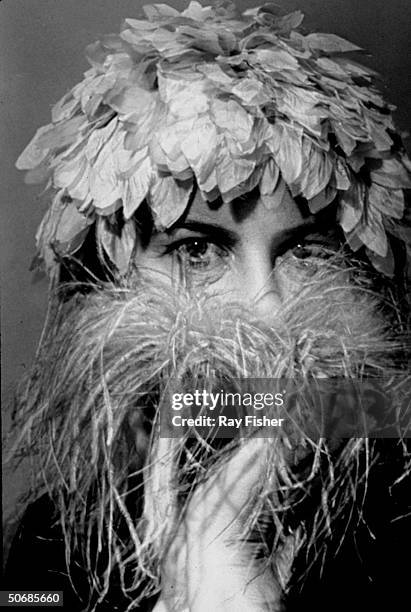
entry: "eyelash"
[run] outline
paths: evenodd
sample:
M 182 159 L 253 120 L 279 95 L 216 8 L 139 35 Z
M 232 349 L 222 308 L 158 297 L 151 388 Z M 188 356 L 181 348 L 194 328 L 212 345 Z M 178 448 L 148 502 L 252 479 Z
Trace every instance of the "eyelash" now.
M 165 254 L 176 255 L 182 268 L 187 271 L 210 276 L 210 274 L 216 277 L 220 277 L 227 267 L 229 258 L 232 253 L 232 247 L 222 244 L 218 241 L 210 237 L 192 237 L 179 240 L 167 246 L 165 250 Z M 189 253 L 190 247 L 199 249 L 204 248 L 204 253 L 200 253 L 196 262 L 194 255 Z M 213 261 L 207 260 L 207 252 L 209 258 L 215 256 L 214 266 Z M 214 250 L 210 253 L 208 253 L 211 246 Z M 218 278 L 212 279 L 208 278 L 212 282 Z M 205 258 L 201 259 L 202 255 Z
M 229 261 L 230 254 L 232 254 L 233 246 L 223 245 L 214 238 L 207 236 L 204 237 L 198 236 L 181 239 L 172 243 L 166 247 L 164 254 L 177 255 L 180 265 L 185 271 L 205 276 L 210 274 L 215 277 L 214 279 L 208 278 L 209 281 L 217 280 L 225 270 Z M 321 242 L 310 242 L 305 239 L 298 239 L 284 244 L 280 254 L 284 255 L 288 254 L 292 256 L 294 261 L 300 265 L 309 266 L 311 261 L 326 258 L 331 250 Z M 201 259 L 201 254 L 197 261 L 190 259 L 190 254 L 187 249 L 204 247 L 204 259 Z M 215 256 L 215 261 L 207 259 L 207 253 L 212 246 L 215 250 L 208 254 L 209 258 Z
M 301 239 L 298 243 L 288 249 L 290 251 L 294 258 L 303 261 L 310 258 L 323 259 L 329 255 L 331 251 L 327 246 L 318 242 L 301 241 Z

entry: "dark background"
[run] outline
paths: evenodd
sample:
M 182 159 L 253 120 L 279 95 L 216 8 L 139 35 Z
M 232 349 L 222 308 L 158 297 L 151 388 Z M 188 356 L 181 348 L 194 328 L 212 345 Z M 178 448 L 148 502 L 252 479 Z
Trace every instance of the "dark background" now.
M 40 126 L 50 122 L 50 108 L 65 92 L 81 79 L 88 66 L 83 53 L 85 46 L 104 34 L 118 31 L 123 17 L 139 17 L 141 6 L 150 2 L 139 0 L 3 0 L 0 4 L 0 139 L 2 154 L 0 170 L 1 208 L 1 262 L 2 386 L 3 430 L 8 429 L 12 391 L 17 381 L 30 365 L 40 333 L 45 312 L 47 281 L 28 271 L 34 251 L 34 234 L 47 205 L 40 197 L 41 187 L 24 185 L 23 175 L 14 168 L 15 160 Z M 297 1 L 277 0 L 277 4 L 291 9 L 300 8 L 306 15 L 305 26 L 316 30 L 336 33 L 362 46 L 368 54 L 361 60 L 382 73 L 385 81 L 385 96 L 399 107 L 396 117 L 400 130 L 407 131 L 411 125 L 410 97 L 411 0 L 305 0 Z M 5 474 L 3 499 L 5 514 L 13 507 L 22 479 L 19 475 Z M 265 3 L 241 0 L 236 4 L 243 9 Z M 182 0 L 169 0 L 176 8 L 185 8 Z

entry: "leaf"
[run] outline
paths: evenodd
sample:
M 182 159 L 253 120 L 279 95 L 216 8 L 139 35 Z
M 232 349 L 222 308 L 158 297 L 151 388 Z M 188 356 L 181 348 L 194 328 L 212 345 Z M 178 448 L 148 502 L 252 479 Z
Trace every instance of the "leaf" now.
M 75 179 L 68 187 L 68 191 L 71 197 L 82 202 L 84 202 L 88 200 L 90 196 L 89 191 L 89 180 L 91 169 L 88 163 L 83 159 L 83 164 L 81 169 Z
M 122 115 L 126 115 L 136 112 L 144 114 L 149 107 L 153 105 L 154 101 L 154 94 L 136 85 L 129 85 L 124 87 L 119 91 L 113 91 L 108 94 L 105 99 L 105 102 L 118 113 Z
M 349 80 L 349 75 L 346 70 L 343 69 L 340 64 L 326 57 L 321 57 L 316 60 L 317 65 L 323 70 L 328 73 L 332 75 L 336 78 L 340 77 L 344 80 Z
M 111 223 L 108 218 L 99 218 L 97 225 L 97 237 L 107 255 L 112 263 L 114 263 L 118 271 L 123 275 L 126 273 L 129 267 L 131 257 L 136 247 L 136 230 L 134 220 L 129 220 L 122 225 L 121 229 L 116 225 Z
M 344 160 L 338 156 L 335 156 L 334 169 L 334 173 L 336 185 L 336 189 L 345 191 L 349 189 L 351 185 L 351 181 L 348 168 Z
M 118 124 L 117 118 L 114 118 L 105 126 L 101 128 L 94 130 L 89 137 L 87 143 L 85 147 L 85 153 L 86 157 L 90 163 L 93 163 L 96 156 L 97 156 L 104 145 L 112 136 Z
M 165 58 L 179 60 L 187 51 L 187 46 L 180 41 L 176 33 L 176 32 L 164 28 L 160 28 L 144 37 L 150 40 L 151 44 L 154 48 L 157 51 Z
M 373 182 L 368 191 L 368 197 L 369 205 L 375 207 L 380 212 L 387 216 L 397 219 L 401 219 L 403 217 L 404 209 L 404 194 L 402 190 L 398 190 L 388 189 Z
M 157 28 L 158 24 L 145 20 L 141 20 L 129 18 L 125 18 L 125 23 L 129 25 L 134 29 L 139 30 L 152 30 Z
M 63 209 L 61 200 L 62 192 L 57 192 L 53 199 L 50 207 L 44 216 L 37 230 L 35 238 L 39 256 L 44 262 L 46 267 L 46 270 L 50 272 L 56 264 L 55 254 L 51 246 L 54 242 L 56 229 Z
M 369 67 L 363 65 L 356 62 L 351 59 L 347 59 L 347 57 L 336 57 L 334 61 L 338 63 L 343 66 L 346 71 L 355 76 L 362 77 L 368 79 L 371 77 L 377 77 L 378 73 Z
M 241 158 L 233 158 L 229 153 L 226 146 L 223 143 L 220 149 L 216 162 L 217 183 L 222 196 L 231 191 L 239 185 L 245 182 L 251 175 L 255 167 L 255 161 Z
M 287 191 L 287 186 L 285 182 L 282 178 L 279 170 L 278 179 L 275 187 L 272 192 L 264 193 L 261 186 L 263 179 L 261 179 L 260 184 L 260 198 L 264 205 L 266 209 L 271 210 L 277 209 L 278 207 L 282 205 L 284 197 Z
M 52 121 L 54 124 L 64 120 L 66 120 L 73 116 L 75 112 L 79 109 L 79 104 L 78 99 L 73 97 L 72 91 L 70 91 L 64 95 L 62 99 L 55 104 L 52 108 Z
M 259 183 L 262 173 L 263 169 L 261 166 L 256 168 L 246 180 L 233 187 L 233 188 L 226 192 L 221 194 L 222 198 L 225 203 L 228 203 L 242 196 L 249 194 Z
M 304 40 L 305 44 L 312 50 L 319 50 L 329 54 L 338 53 L 342 53 L 361 50 L 362 48 L 334 34 L 328 33 L 313 33 L 305 36 Z
M 223 55 L 230 55 L 239 50 L 237 39 L 236 35 L 228 29 L 224 27 L 220 27 L 218 30 L 218 40 L 219 44 L 223 51 Z
M 77 208 L 74 202 L 67 202 L 64 206 L 55 230 L 54 240 L 58 243 L 58 249 L 63 255 L 73 254 L 82 244 L 87 233 L 88 228 L 95 220 L 78 212 Z
M 83 115 L 73 117 L 70 119 L 57 124 L 52 124 L 48 126 L 49 129 L 44 131 L 38 138 L 37 143 L 37 147 L 48 149 L 60 149 L 78 140 L 82 129 L 88 126 L 87 118 Z
M 82 111 L 90 118 L 93 117 L 99 107 L 105 98 L 106 94 L 113 90 L 117 91 L 116 85 L 119 75 L 112 73 L 107 73 L 98 76 L 90 80 L 82 89 L 80 94 L 81 106 Z
M 302 147 L 302 130 L 294 128 L 282 122 L 279 121 L 272 126 L 272 141 L 267 143 L 273 153 L 274 159 L 276 163 L 279 167 L 282 175 L 287 184 L 292 185 L 301 174 L 303 166 Z
M 262 177 L 260 183 L 260 195 L 271 195 L 275 190 L 277 186 L 280 176 L 280 172 L 279 168 L 271 157 L 266 164 L 263 171 Z
M 345 131 L 344 127 L 340 121 L 331 121 L 332 130 L 337 138 L 339 144 L 343 150 L 346 156 L 350 156 L 353 152 L 357 144 L 355 139 Z
M 200 114 L 208 111 L 209 107 L 209 98 L 204 92 L 205 86 L 205 82 L 202 78 L 195 81 L 176 80 L 168 78 L 164 79 L 159 78 L 160 96 L 167 105 L 170 113 L 180 120 L 196 117 Z
M 304 19 L 304 14 L 298 10 L 284 16 L 279 19 L 276 25 L 276 30 L 284 34 L 288 34 L 292 30 L 297 29 L 301 24 Z
M 179 183 L 172 177 L 163 177 L 157 176 L 151 187 L 149 195 L 149 199 L 154 218 L 156 228 L 161 231 L 169 227 L 179 219 L 186 209 L 190 196 L 192 188 L 192 184 L 186 185 Z
M 269 49 L 258 49 L 253 51 L 251 57 L 257 60 L 260 66 L 268 72 L 280 72 L 283 70 L 297 70 L 299 67 L 299 63 L 294 56 L 284 50 L 278 49 L 273 50 Z
M 215 124 L 221 129 L 226 130 L 231 134 L 233 138 L 239 141 L 240 143 L 249 141 L 253 124 L 253 117 L 246 112 L 238 103 L 233 100 L 229 100 L 226 102 L 219 99 L 214 99 L 211 104 L 212 114 Z
M 215 29 L 201 29 L 197 27 L 185 26 L 180 26 L 178 29 L 179 36 L 184 43 L 194 49 L 196 49 L 214 56 L 224 55 L 224 49 L 221 45 L 218 33 Z
M 212 17 L 214 13 L 213 7 L 208 6 L 204 7 L 199 3 L 193 0 L 192 0 L 187 8 L 181 14 L 182 16 L 187 17 L 194 20 L 202 22 L 208 18 Z
M 177 17 L 181 14 L 177 10 L 166 4 L 154 4 L 150 5 L 143 5 L 143 11 L 150 21 L 154 21 L 163 18 L 170 18 Z
M 321 150 L 306 138 L 303 138 L 303 169 L 300 178 L 301 193 L 307 200 L 311 200 L 325 189 L 329 183 L 332 174 L 333 168 L 329 155 Z
M 243 101 L 246 105 L 263 105 L 271 100 L 269 93 L 265 89 L 262 83 L 253 78 L 243 78 L 231 89 L 232 93 Z
M 356 230 L 346 235 L 346 239 L 347 243 L 351 249 L 351 250 L 355 252 L 362 248 L 364 245 L 362 241 L 358 236 Z
M 370 138 L 378 151 L 390 151 L 393 144 L 393 141 L 382 124 L 374 119 L 371 115 L 371 113 L 365 113 L 366 123 L 370 134 Z
M 218 64 L 214 63 L 207 62 L 199 65 L 197 69 L 200 73 L 205 75 L 209 80 L 218 84 L 225 85 L 228 87 L 230 87 L 234 80 L 234 79 L 224 72 Z
M 201 124 L 202 122 L 193 118 L 184 119 L 177 121 L 173 120 L 170 116 L 168 124 L 158 130 L 156 135 L 151 142 L 153 143 L 157 141 L 161 149 L 161 154 L 159 155 L 165 156 L 166 160 L 172 160 L 174 161 L 184 156 L 182 149 L 182 143 L 187 137 L 195 132 L 195 126 Z M 185 162 L 188 165 L 187 159 Z
M 404 188 L 409 189 L 411 188 L 411 175 L 399 160 L 392 158 L 381 160 L 379 168 L 370 172 L 371 180 L 380 185 L 394 189 Z
M 158 137 L 154 136 L 150 143 L 149 150 L 151 159 L 155 167 L 162 172 L 171 174 L 169 167 L 169 163 L 167 157 L 158 140 Z
M 75 184 L 78 176 L 79 178 L 84 169 L 84 165 L 86 165 L 86 161 L 84 160 L 82 155 L 78 155 L 73 159 L 68 161 L 64 161 L 55 168 L 53 176 L 53 180 L 54 186 L 61 189 L 68 188 L 70 184 Z
M 372 251 L 382 257 L 386 256 L 388 247 L 388 243 L 386 233 L 382 221 L 382 216 L 379 211 L 369 206 L 366 213 L 366 219 L 364 219 L 362 224 L 357 228 L 356 233 L 365 246 L 366 246 Z
M 349 190 L 340 195 L 338 219 L 341 226 L 346 234 L 352 231 L 358 224 L 362 218 L 364 197 L 364 188 L 355 182 Z
M 305 88 L 290 85 L 278 92 L 277 105 L 278 110 L 290 119 L 300 124 L 319 138 L 321 138 L 323 131 L 323 119 L 329 116 L 329 112 L 324 103 L 324 96 L 319 92 L 312 91 Z
M 51 175 L 52 171 L 50 167 L 50 162 L 49 157 L 46 157 L 41 163 L 26 173 L 23 181 L 27 184 L 38 184 L 43 182 L 47 180 Z
M 95 207 L 102 210 L 111 206 L 119 199 L 121 199 L 123 194 L 123 183 L 119 174 L 117 151 L 123 147 L 124 132 L 116 131 L 113 135 L 103 146 L 98 155 L 93 166 L 91 166 L 90 179 L 90 193 L 93 199 Z
M 129 178 L 134 175 L 144 160 L 148 157 L 149 153 L 149 149 L 146 145 L 140 149 L 135 151 L 131 151 L 124 149 L 119 148 L 118 155 L 118 174 L 120 178 L 124 180 Z
M 203 189 L 204 182 L 207 180 L 215 166 L 216 162 L 217 150 L 219 140 L 216 129 L 213 123 L 207 119 L 203 121 L 198 121 L 193 125 L 193 129 L 187 134 L 181 142 L 181 149 L 184 155 L 194 172 L 196 176 L 200 189 Z
M 216 170 L 214 167 L 207 179 L 203 181 L 199 186 L 203 195 L 204 199 L 208 201 L 213 201 L 220 197 L 220 193 L 217 184 L 217 175 Z
M 123 198 L 123 211 L 125 219 L 130 219 L 137 209 L 147 196 L 153 171 L 150 158 L 147 156 L 135 169 L 134 173 L 131 175 L 125 183 Z
M 308 205 L 311 213 L 316 214 L 322 210 L 334 201 L 337 194 L 337 190 L 333 187 L 328 184 L 322 191 L 308 201 Z
M 48 133 L 53 126 L 53 123 L 39 128 L 32 139 L 17 159 L 16 164 L 17 169 L 22 170 L 29 170 L 34 168 L 40 164 L 46 157 L 48 155 L 49 149 L 43 146 L 41 139 L 44 134 Z
M 387 249 L 387 254 L 383 257 L 374 252 L 367 248 L 366 253 L 369 259 L 375 268 L 380 272 L 386 276 L 392 278 L 394 275 L 395 266 L 395 262 L 392 250 L 388 242 Z
M 376 223 L 373 221 L 374 228 L 371 228 L 368 224 L 362 228 L 361 227 L 357 229 L 357 234 L 359 239 L 372 251 L 377 255 L 383 258 L 386 257 L 388 247 L 387 238 L 385 232 L 381 229 L 375 232 Z

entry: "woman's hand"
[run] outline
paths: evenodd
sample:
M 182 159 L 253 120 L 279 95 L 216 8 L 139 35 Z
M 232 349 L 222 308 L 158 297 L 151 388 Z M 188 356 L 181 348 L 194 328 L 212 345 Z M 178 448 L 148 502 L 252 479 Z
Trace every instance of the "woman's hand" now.
M 269 568 L 260 568 L 251 553 L 249 545 L 241 541 L 244 525 L 263 469 L 267 451 L 267 439 L 254 438 L 247 441 L 225 462 L 223 466 L 193 493 L 182 521 L 163 560 L 161 597 L 155 608 L 154 612 L 181 612 L 186 609 L 195 612 L 239 612 L 276 611 L 281 609 L 280 595 L 281 591 L 273 573 Z

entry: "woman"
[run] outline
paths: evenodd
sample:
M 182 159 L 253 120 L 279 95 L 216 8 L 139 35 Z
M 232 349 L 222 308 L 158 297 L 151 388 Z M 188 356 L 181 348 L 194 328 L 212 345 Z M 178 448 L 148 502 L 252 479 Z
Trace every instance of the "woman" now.
M 404 215 L 404 188 L 410 187 L 410 164 L 392 122 L 391 110 L 373 86 L 373 74 L 350 57 L 357 47 L 333 34 L 301 34 L 301 12 L 282 15 L 270 5 L 238 15 L 232 7 L 205 7 L 193 2 L 181 13 L 166 5 L 147 6 L 145 20 L 127 20 L 122 32 L 87 48 L 91 67 L 84 79 L 53 108 L 51 124 L 40 129 L 16 163 L 32 180 L 47 181 L 55 196 L 37 234 L 39 254 L 51 277 L 50 312 L 37 361 L 21 393 L 17 416 L 18 440 L 37 459 L 40 476 L 31 497 L 38 500 L 29 509 L 9 558 L 9 577 L 26 558 L 24 588 L 64 589 L 67 609 L 242 610 L 300 609 L 315 601 L 317 609 L 353 605 L 351 591 L 334 602 L 335 589 L 341 587 L 341 573 L 357 593 L 358 606 L 381 603 L 387 576 L 401 588 L 401 566 L 391 560 L 402 547 L 393 540 L 406 531 L 407 459 L 401 417 L 407 402 L 405 268 L 409 234 Z M 261 392 L 260 379 L 306 385 L 284 414 L 288 425 L 279 433 L 240 429 L 239 434 L 170 429 L 170 393 L 232 388 L 251 380 L 252 389 Z M 324 401 L 322 380 L 360 382 L 354 425 L 347 423 L 346 396 L 338 419 L 336 393 L 326 405 L 326 437 L 310 382 L 315 380 Z M 383 408 L 395 440 L 371 440 L 382 423 L 365 405 L 364 383 L 370 379 L 392 400 Z

